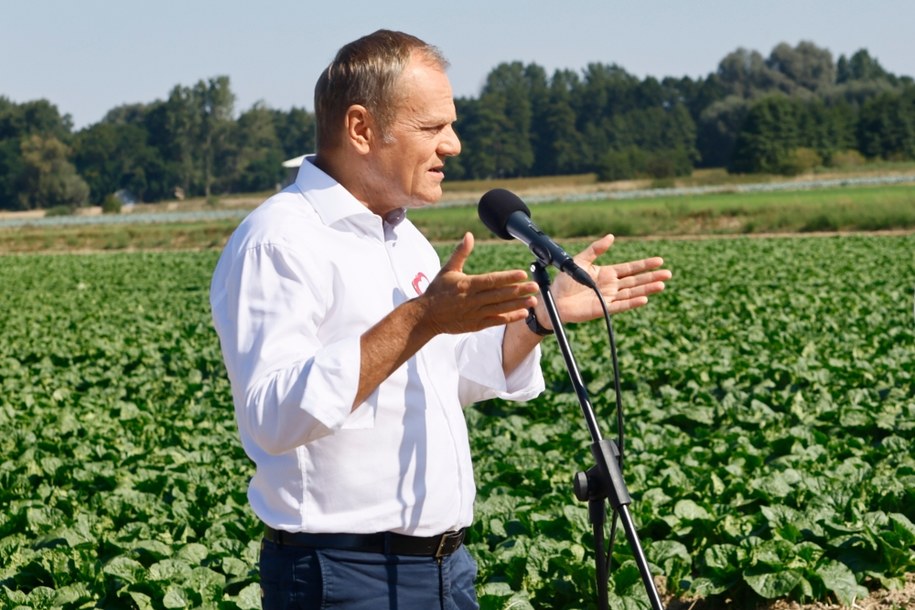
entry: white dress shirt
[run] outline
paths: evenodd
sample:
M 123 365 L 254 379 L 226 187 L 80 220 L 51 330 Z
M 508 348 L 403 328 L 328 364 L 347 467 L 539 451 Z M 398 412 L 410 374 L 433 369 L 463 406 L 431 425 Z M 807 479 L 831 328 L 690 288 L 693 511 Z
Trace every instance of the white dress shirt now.
M 365 533 L 391 531 L 426 537 L 471 524 L 475 488 L 463 406 L 492 397 L 526 401 L 543 391 L 539 347 L 507 378 L 502 374 L 501 353 L 503 326 L 465 335 L 438 335 L 398 369 L 357 408 L 352 410 L 360 376 L 360 336 L 405 300 L 417 297 L 441 269 L 435 250 L 407 218 L 395 225 L 382 220 L 306 159 L 294 184 L 266 201 L 242 222 L 225 247 L 214 274 L 210 295 L 213 317 L 230 379 L 242 446 L 257 467 L 247 492 L 253 510 L 268 526 L 289 531 Z

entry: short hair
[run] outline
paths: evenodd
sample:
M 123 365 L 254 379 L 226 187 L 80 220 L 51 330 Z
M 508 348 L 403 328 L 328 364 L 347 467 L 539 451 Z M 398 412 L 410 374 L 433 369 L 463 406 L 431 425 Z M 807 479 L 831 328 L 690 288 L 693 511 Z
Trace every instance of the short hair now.
M 377 121 L 382 137 L 386 137 L 386 131 L 396 115 L 399 95 L 396 85 L 414 52 L 418 52 L 433 64 L 443 70 L 447 69 L 448 63 L 438 48 L 406 33 L 382 29 L 346 44 L 338 51 L 334 59 L 319 77 L 315 88 L 316 142 L 318 151 L 331 149 L 338 144 L 346 111 L 350 106 L 357 104 L 365 106 Z

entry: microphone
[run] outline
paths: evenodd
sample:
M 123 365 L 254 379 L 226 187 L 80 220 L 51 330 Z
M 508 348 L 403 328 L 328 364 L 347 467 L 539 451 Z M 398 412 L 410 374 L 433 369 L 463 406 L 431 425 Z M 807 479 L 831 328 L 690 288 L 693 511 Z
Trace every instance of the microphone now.
M 543 265 L 551 265 L 570 276 L 578 282 L 595 290 L 595 283 L 587 272 L 577 265 L 571 257 L 536 225 L 531 221 L 529 208 L 517 195 L 505 189 L 496 188 L 489 191 L 481 197 L 478 207 L 479 217 L 486 227 L 500 238 L 507 240 L 514 238 L 524 243 Z

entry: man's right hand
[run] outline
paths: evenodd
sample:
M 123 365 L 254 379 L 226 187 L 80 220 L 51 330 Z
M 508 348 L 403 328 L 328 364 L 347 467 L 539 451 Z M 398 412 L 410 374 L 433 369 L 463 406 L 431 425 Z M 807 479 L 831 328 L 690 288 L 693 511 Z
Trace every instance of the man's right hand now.
M 527 271 L 519 270 L 499 271 L 476 275 L 469 275 L 463 272 L 463 267 L 474 247 L 474 236 L 468 232 L 463 237 L 448 260 L 423 294 L 414 301 L 423 308 L 420 323 L 423 333 L 429 333 L 429 338 L 442 333 L 453 334 L 476 331 L 525 319 L 528 309 L 537 303 L 536 295 L 539 289 L 536 282 L 528 280 Z
M 358 407 L 383 380 L 438 334 L 458 334 L 523 320 L 529 307 L 533 307 L 537 301 L 536 294 L 539 288 L 535 282 L 527 280 L 527 273 L 523 270 L 500 271 L 476 275 L 464 274 L 463 267 L 473 249 L 474 242 L 472 234 L 466 233 L 448 260 L 421 296 L 404 303 L 361 336 L 360 382 L 352 408 Z

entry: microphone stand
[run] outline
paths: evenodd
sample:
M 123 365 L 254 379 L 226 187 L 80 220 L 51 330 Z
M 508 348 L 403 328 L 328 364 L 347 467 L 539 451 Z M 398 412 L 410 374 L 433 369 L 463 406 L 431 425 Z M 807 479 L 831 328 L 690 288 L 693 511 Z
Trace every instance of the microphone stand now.
M 545 266 L 540 260 L 531 264 L 532 275 L 538 284 L 558 342 L 592 439 L 591 449 L 596 465 L 587 470 L 576 474 L 574 484 L 575 494 L 578 499 L 589 503 L 589 516 L 594 530 L 596 574 L 600 610 L 609 610 L 607 557 L 604 548 L 604 526 L 606 518 L 606 501 L 619 516 L 637 564 L 653 610 L 663 610 L 663 605 L 649 569 L 647 560 L 640 544 L 628 507 L 631 501 L 618 461 L 619 449 L 614 441 L 602 438 L 593 408 L 573 355 L 550 290 L 550 278 Z

